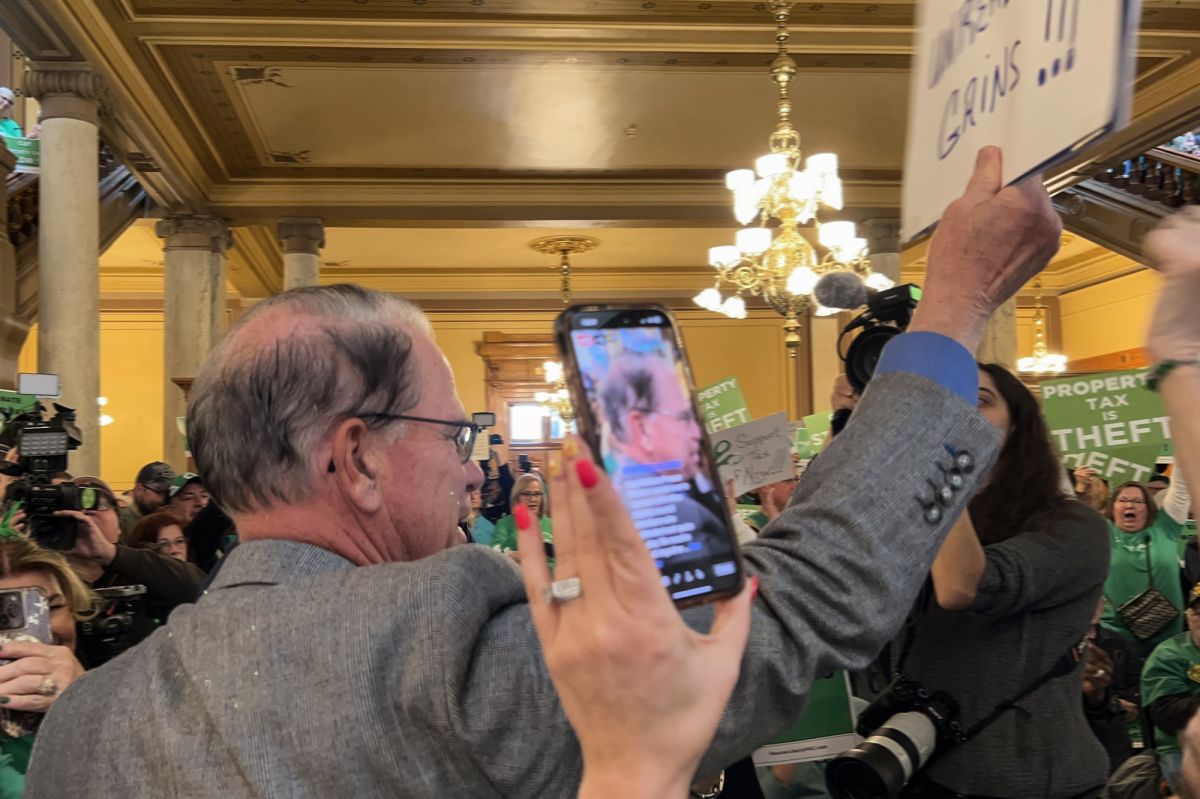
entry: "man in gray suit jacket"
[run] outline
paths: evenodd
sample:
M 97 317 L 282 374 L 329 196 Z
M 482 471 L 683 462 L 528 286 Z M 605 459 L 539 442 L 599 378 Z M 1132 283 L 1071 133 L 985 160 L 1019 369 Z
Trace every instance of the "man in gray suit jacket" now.
M 456 397 L 450 370 L 419 310 L 387 295 L 341 286 L 290 291 L 258 305 L 215 350 L 194 383 L 188 424 L 192 447 L 212 495 L 234 518 L 244 542 L 228 557 L 208 592 L 135 649 L 76 681 L 56 703 L 40 731 L 28 777 L 29 798 L 222 797 L 570 797 L 580 783 L 580 753 L 543 664 L 519 572 L 508 559 L 482 546 L 464 546 L 456 524 L 483 475 L 470 457 L 472 429 Z M 991 464 L 998 433 L 974 409 L 977 376 L 971 355 L 990 312 L 1044 265 L 1057 247 L 1059 226 L 1041 186 L 999 191 L 999 157 L 980 158 L 987 175 L 949 208 L 930 249 L 926 295 L 909 332 L 892 342 L 852 422 L 815 464 L 778 520 L 744 551 L 748 571 L 761 578 L 740 679 L 701 770 L 709 775 L 746 754 L 797 718 L 813 677 L 867 664 L 903 621 L 948 527 Z M 697 625 L 707 618 L 701 609 L 687 612 Z

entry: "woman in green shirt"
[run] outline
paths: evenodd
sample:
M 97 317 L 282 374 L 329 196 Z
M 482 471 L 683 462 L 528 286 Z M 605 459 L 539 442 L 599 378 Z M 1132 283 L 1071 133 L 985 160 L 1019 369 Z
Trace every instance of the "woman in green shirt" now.
M 517 479 L 512 489 L 510 499 L 510 507 L 515 508 L 519 503 L 525 506 L 538 522 L 544 541 L 551 544 L 553 540 L 549 506 L 544 483 L 539 476 L 532 474 L 524 474 Z M 503 551 L 516 551 L 518 547 L 514 516 L 510 514 L 501 518 L 496 524 L 492 540 L 492 546 Z
M 1110 569 L 1104 592 L 1107 604 L 1101 623 L 1105 627 L 1137 643 L 1147 655 L 1161 642 L 1184 631 L 1184 604 L 1180 575 L 1179 543 L 1191 501 L 1183 479 L 1172 479 L 1170 488 L 1159 493 L 1158 504 L 1142 484 L 1135 482 L 1123 483 L 1112 493 L 1108 508 L 1108 527 L 1111 543 Z M 1116 609 L 1152 586 L 1158 590 L 1179 612 L 1178 616 L 1152 638 L 1141 641 L 1126 627 Z

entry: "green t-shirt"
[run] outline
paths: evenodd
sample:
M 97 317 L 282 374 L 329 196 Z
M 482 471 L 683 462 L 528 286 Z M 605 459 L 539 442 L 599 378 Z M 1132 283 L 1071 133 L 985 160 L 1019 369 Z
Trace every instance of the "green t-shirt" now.
M 494 548 L 498 547 L 503 551 L 515 551 L 519 549 L 514 517 L 510 514 L 500 519 L 496 524 L 491 544 Z M 539 520 L 543 539 L 548 543 L 553 543 L 552 527 L 551 520 L 547 517 L 543 517 Z
M 23 133 L 19 124 L 11 118 L 5 117 L 0 120 L 0 136 L 15 138 L 23 138 Z
M 1118 529 L 1111 521 L 1107 522 L 1111 541 L 1110 572 L 1103 589 L 1107 602 L 1101 622 L 1104 627 L 1133 640 L 1137 640 L 1121 621 L 1115 609 L 1150 587 L 1145 548 L 1149 545 L 1153 576 L 1153 587 L 1163 594 L 1180 613 L 1170 624 L 1149 643 L 1157 644 L 1184 631 L 1184 605 L 1177 546 L 1184 527 L 1160 509 L 1154 524 L 1139 533 L 1127 533 Z
M 0 737 L 0 799 L 20 799 L 24 793 L 24 774 L 26 773 L 34 741 L 33 734 L 16 738 Z
M 1190 631 L 1172 637 L 1158 646 L 1147 661 L 1143 669 L 1141 681 L 1143 706 L 1148 706 L 1156 700 L 1166 696 L 1200 693 L 1200 649 L 1194 644 Z M 1177 740 L 1156 727 L 1154 731 L 1157 750 L 1160 754 L 1179 751 Z

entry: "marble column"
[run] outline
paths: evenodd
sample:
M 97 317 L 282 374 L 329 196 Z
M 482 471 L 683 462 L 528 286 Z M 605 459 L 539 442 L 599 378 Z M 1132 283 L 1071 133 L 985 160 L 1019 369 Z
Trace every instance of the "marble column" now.
M 316 218 L 283 218 L 278 222 L 277 233 L 284 255 L 284 274 L 283 287 L 285 291 L 294 288 L 318 285 L 321 265 L 320 251 L 325 245 L 323 220 Z
M 164 242 L 164 384 L 163 445 L 164 459 L 180 472 L 187 463 L 176 419 L 186 415 L 186 401 L 183 391 L 172 381 L 177 378 L 194 378 L 200 366 L 224 333 L 226 302 L 227 250 L 231 242 L 230 230 L 224 220 L 209 216 L 174 216 L 160 221 L 155 229 Z
M 0 389 L 15 389 L 19 354 L 28 333 L 29 325 L 18 316 L 18 290 L 15 252 L 7 233 L 7 203 L 0 203 Z M 0 184 L 4 181 L 15 165 L 15 157 L 0 140 Z
M 77 64 L 38 64 L 24 76 L 25 91 L 39 101 L 41 114 L 41 169 L 39 179 L 38 288 L 38 367 L 41 372 L 59 374 L 62 390 L 61 403 L 77 410 L 77 421 L 84 443 L 69 459 L 69 470 L 75 474 L 100 475 L 99 411 L 96 398 L 100 395 L 99 237 L 98 152 L 98 117 L 104 90 L 99 76 Z
M 858 225 L 858 235 L 866 239 L 868 243 L 869 260 L 872 271 L 883 274 L 897 284 L 901 283 L 900 222 L 898 218 L 871 218 Z

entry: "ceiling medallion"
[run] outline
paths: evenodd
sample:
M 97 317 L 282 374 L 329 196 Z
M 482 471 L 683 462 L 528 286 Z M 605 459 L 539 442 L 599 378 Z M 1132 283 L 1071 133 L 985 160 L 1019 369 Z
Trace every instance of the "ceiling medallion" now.
M 537 239 L 529 243 L 529 247 L 537 252 L 549 255 L 559 255 L 560 259 L 558 267 L 561 279 L 561 294 L 564 305 L 570 302 L 570 286 L 569 282 L 571 266 L 569 260 L 570 255 L 587 252 L 599 246 L 600 242 L 596 238 L 584 236 L 551 236 Z
M 715 284 L 693 298 L 700 307 L 734 318 L 746 318 L 744 293 L 761 296 L 784 320 L 785 342 L 793 358 L 800 343 L 798 316 L 816 301 L 811 297 L 818 278 L 826 272 L 845 271 L 857 275 L 873 288 L 889 288 L 892 282 L 881 274 L 870 274 L 866 240 L 858 237 L 853 221 L 822 222 L 817 218 L 820 207 L 843 209 L 842 183 L 838 175 L 838 157 L 832 153 L 811 154 L 802 165 L 799 134 L 791 122 L 790 84 L 797 73 L 797 63 L 788 55 L 789 21 L 793 0 L 773 0 L 767 5 L 776 23 L 777 55 L 769 71 L 778 91 L 776 106 L 778 121 L 769 138 L 770 152 L 756 160 L 754 169 L 737 169 L 726 174 L 726 186 L 733 194 L 734 215 L 741 225 L 758 224 L 738 231 L 734 243 L 709 249 L 709 263 L 717 272 Z M 800 231 L 801 225 L 812 229 L 823 252 L 821 257 Z M 817 306 L 816 315 L 837 312 Z M 733 291 L 728 297 L 721 296 L 722 287 Z

